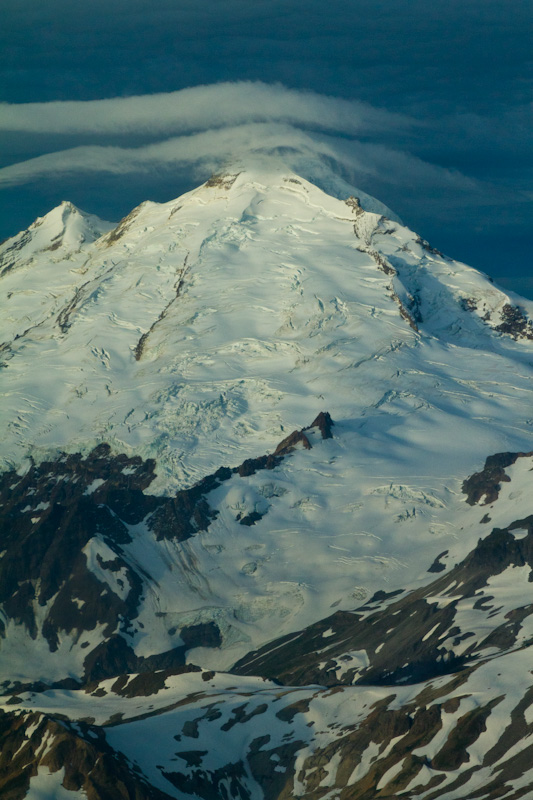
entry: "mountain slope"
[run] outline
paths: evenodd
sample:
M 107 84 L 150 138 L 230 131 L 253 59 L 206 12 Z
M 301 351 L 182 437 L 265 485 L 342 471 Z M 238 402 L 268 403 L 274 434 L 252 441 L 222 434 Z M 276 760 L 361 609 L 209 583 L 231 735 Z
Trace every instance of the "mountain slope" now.
M 35 264 L 5 275 L 9 319 L 2 321 L 8 399 L 2 418 L 7 431 L 4 460 L 16 465 L 28 451 L 49 454 L 51 447 L 86 450 L 103 439 L 119 451 L 128 446 L 144 457 L 157 456 L 160 492 L 188 484 L 228 461 L 228 454 L 245 449 L 259 453 L 277 444 L 286 429 L 298 428 L 325 406 L 336 420 L 365 417 L 364 440 L 380 435 L 384 421 L 426 406 L 428 425 L 462 425 L 465 403 L 479 403 L 467 421 L 470 436 L 478 441 L 485 420 L 496 417 L 500 397 L 507 403 L 509 390 L 498 386 L 494 371 L 503 381 L 512 372 L 515 412 L 524 434 L 529 416 L 528 358 L 524 349 L 513 346 L 510 334 L 493 333 L 507 320 L 504 309 L 518 304 L 477 272 L 431 252 L 418 237 L 396 223 L 337 200 L 294 176 L 242 174 L 231 180 L 210 183 L 169 204 L 144 203 L 107 236 L 82 246 L 83 266 L 62 261 L 68 282 L 49 291 L 49 269 L 41 276 Z M 497 431 L 470 458 L 471 469 L 491 452 L 519 447 L 501 447 L 502 437 Z M 25 302 L 14 304 L 30 281 L 40 303 L 39 325 Z M 514 421 L 503 434 L 513 440 Z
M 443 256 L 364 196 L 335 199 L 301 177 L 276 170 L 218 176 L 171 204 L 143 203 L 114 228 L 64 204 L 0 248 L 8 313 L 2 321 L 3 429 L 0 619 L 5 742 L 29 742 L 22 759 L 0 772 L 15 799 L 52 780 L 57 792 L 93 792 L 90 771 L 57 776 L 61 761 L 42 759 L 38 744 L 58 720 L 69 719 L 69 746 L 82 753 L 94 739 L 117 774 L 131 775 L 131 796 L 278 798 L 466 797 L 483 790 L 487 797 L 527 797 L 530 677 L 527 665 L 530 644 L 531 504 L 533 329 L 531 304 L 494 286 L 486 276 Z

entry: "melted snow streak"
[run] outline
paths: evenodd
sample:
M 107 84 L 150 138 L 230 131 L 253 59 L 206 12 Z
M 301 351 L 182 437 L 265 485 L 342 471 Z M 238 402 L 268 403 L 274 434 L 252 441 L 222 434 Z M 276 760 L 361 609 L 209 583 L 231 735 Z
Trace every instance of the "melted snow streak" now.
M 8 311 L 0 320 L 4 387 L 0 536 L 0 647 L 4 700 L 0 714 L 0 795 L 10 798 L 195 798 L 237 800 L 390 798 L 454 800 L 533 796 L 533 683 L 531 676 L 533 543 L 531 401 L 531 304 L 498 289 L 483 275 L 442 255 L 352 186 L 337 200 L 295 174 L 258 170 L 218 176 L 171 204 L 143 203 L 115 228 L 65 203 L 0 247 L 0 275 Z

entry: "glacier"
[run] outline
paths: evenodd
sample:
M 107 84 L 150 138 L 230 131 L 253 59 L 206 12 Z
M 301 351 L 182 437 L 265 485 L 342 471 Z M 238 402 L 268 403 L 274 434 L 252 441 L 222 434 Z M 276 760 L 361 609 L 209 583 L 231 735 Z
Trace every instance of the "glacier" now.
M 313 798 L 412 798 L 521 797 L 533 790 L 529 758 L 531 683 L 527 667 L 530 642 L 531 523 L 533 304 L 436 250 L 377 201 L 329 177 L 336 197 L 300 175 L 266 164 L 215 175 L 202 186 L 169 203 L 144 202 L 118 224 L 107 223 L 64 203 L 0 246 L 0 279 L 7 309 L 0 322 L 2 381 L 2 531 L 0 567 L 5 580 L 0 635 L 6 745 L 20 760 L 0 767 L 0 788 L 26 775 L 16 800 L 42 790 L 52 796 L 112 797 L 113 769 L 138 797 Z M 61 735 L 78 758 L 109 758 L 114 766 L 94 780 L 80 768 L 76 778 L 60 754 Z

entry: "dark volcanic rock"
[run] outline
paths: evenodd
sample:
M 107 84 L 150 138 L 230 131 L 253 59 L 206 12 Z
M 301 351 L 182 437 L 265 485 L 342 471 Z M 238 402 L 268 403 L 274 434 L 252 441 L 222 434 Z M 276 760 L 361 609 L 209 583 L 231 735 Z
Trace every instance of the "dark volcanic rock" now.
M 467 748 L 477 740 L 479 736 L 486 728 L 486 721 L 496 701 L 469 712 L 459 719 L 456 726 L 451 732 L 445 744 L 439 752 L 432 760 L 432 767 L 441 770 L 456 770 L 469 759 Z
M 455 608 L 453 603 L 441 610 L 421 597 L 408 596 L 384 609 L 366 617 L 355 612 L 340 611 L 296 634 L 290 634 L 251 653 L 234 666 L 233 671 L 239 674 L 261 676 L 279 681 L 285 685 L 319 684 L 324 686 L 349 685 L 354 683 L 377 684 L 414 683 L 454 671 L 462 666 L 464 660 L 452 657 L 438 636 L 453 623 Z M 369 659 L 369 666 L 362 669 L 351 653 L 365 650 Z M 388 645 L 382 651 L 381 646 L 385 640 Z M 324 633 L 333 630 L 324 639 Z
M 282 459 L 283 458 L 272 455 L 262 456 L 252 459 L 246 459 L 239 467 L 232 470 L 232 472 L 236 472 L 241 477 L 247 477 L 253 475 L 258 471 L 265 469 L 269 470 L 273 469 L 281 463 Z
M 221 467 L 214 473 L 205 477 L 188 489 L 179 491 L 173 498 L 165 498 L 161 505 L 147 521 L 148 527 L 153 530 L 158 540 L 165 538 L 183 541 L 201 531 L 207 530 L 212 520 L 216 519 L 217 512 L 210 507 L 206 496 L 235 473 L 240 473 L 241 467 L 232 469 L 225 467 Z M 252 461 L 248 460 L 244 464 Z
M 61 785 L 65 790 L 85 792 L 87 800 L 170 800 L 170 796 L 150 785 L 138 770 L 133 770 L 122 754 L 116 753 L 107 743 L 100 729 L 81 722 L 73 725 L 64 720 L 58 721 L 41 713 L 16 714 L 0 712 L 0 795 L 3 800 L 24 800 L 30 785 L 30 778 L 37 775 L 39 767 L 45 768 L 52 774 L 64 769 L 64 774 Z
M 285 455 L 293 451 L 300 442 L 305 449 L 309 450 L 312 448 L 308 438 L 302 430 L 300 431 L 294 431 L 281 442 L 277 447 L 274 453 L 274 456 Z
M 183 643 L 169 651 L 144 658 L 137 657 L 129 641 L 148 577 L 142 566 L 128 556 L 127 546 L 132 540 L 128 527 L 143 522 L 159 541 L 165 538 L 181 542 L 207 529 L 218 513 L 209 506 L 209 493 L 234 476 L 245 477 L 263 469 L 272 470 L 300 443 L 310 448 L 309 440 L 303 431 L 296 431 L 281 443 L 274 454 L 248 459 L 236 468 L 223 467 L 171 498 L 157 497 L 145 492 L 155 476 L 155 461 L 112 454 L 108 444 L 101 444 L 85 457 L 80 454 L 60 454 L 57 460 L 33 464 L 24 476 L 9 472 L 0 477 L 0 552 L 0 602 L 6 617 L 25 627 L 30 637 L 44 636 L 51 652 L 57 652 L 64 632 L 72 637 L 74 647 L 88 647 L 80 636 L 101 626 L 100 642 L 93 643 L 92 651 L 84 652 L 84 680 L 91 681 L 128 672 L 144 672 L 151 669 L 176 668 L 184 664 L 186 651 L 196 646 L 217 647 L 222 643 L 220 631 L 214 622 L 185 627 L 180 632 Z M 330 438 L 333 423 L 328 413 L 322 412 L 308 429 L 318 427 L 323 438 Z M 240 520 L 242 525 L 252 525 L 262 517 L 258 512 L 252 511 Z M 43 620 L 37 609 L 46 605 L 47 610 Z M 0 624 L 0 636 L 6 636 L 3 619 Z
M 474 474 L 463 482 L 462 490 L 467 496 L 467 502 L 471 505 L 475 505 L 485 496 L 484 505 L 488 505 L 497 500 L 502 482 L 509 482 L 510 478 L 505 473 L 505 469 L 515 463 L 520 458 L 533 456 L 533 451 L 525 453 L 500 453 L 487 457 L 483 471 Z
M 328 412 L 320 412 L 311 425 L 299 431 L 295 430 L 278 445 L 274 453 L 274 457 L 284 456 L 295 450 L 298 444 L 302 445 L 304 449 L 311 449 L 312 446 L 305 432 L 317 427 L 323 439 L 333 438 L 331 430 L 334 424 Z
M 513 339 L 533 339 L 533 325 L 532 321 L 528 319 L 523 310 L 517 306 L 513 306 L 508 303 L 503 306 L 501 313 L 501 323 L 495 327 L 496 331 L 512 336 Z
M 319 684 L 326 686 L 361 684 L 389 685 L 413 683 L 460 671 L 477 660 L 485 648 L 493 646 L 503 651 L 513 646 L 521 629 L 523 621 L 533 613 L 533 602 L 504 615 L 504 622 L 493 628 L 485 638 L 476 638 L 473 632 L 459 629 L 456 620 L 457 607 L 461 599 L 477 597 L 473 607 L 490 616 L 492 595 L 483 592 L 492 577 L 499 575 L 510 567 L 530 566 L 533 577 L 533 515 L 527 518 L 514 521 L 505 529 L 496 528 L 471 551 L 463 561 L 427 586 L 394 599 L 394 593 L 388 597 L 382 593 L 354 612 L 339 611 L 299 632 L 286 635 L 247 655 L 235 665 L 233 671 L 245 675 L 259 675 L 289 685 Z M 369 664 L 364 667 L 353 653 L 366 652 Z M 453 649 L 467 639 L 473 639 L 467 648 L 461 647 L 461 655 L 456 655 Z M 525 536 L 515 539 L 512 530 L 527 531 Z M 437 603 L 434 598 L 451 597 L 448 603 Z M 375 608 L 373 601 L 379 601 L 384 607 Z M 440 560 L 443 552 L 434 563 L 441 567 Z
M 116 561 L 125 572 L 130 589 L 125 601 L 99 581 L 92 572 L 87 569 L 85 556 L 81 552 L 74 564 L 70 575 L 61 588 L 55 598 L 42 628 L 42 633 L 48 641 L 51 650 L 55 651 L 58 645 L 57 636 L 59 631 L 71 632 L 75 630 L 80 632 L 93 630 L 97 623 L 106 625 L 104 635 L 111 635 L 116 628 L 118 618 L 129 619 L 136 615 L 142 589 L 142 581 L 123 559 L 116 558 Z
M 214 621 L 203 623 L 183 627 L 179 633 L 187 649 L 198 647 L 219 647 L 222 643 L 222 639 L 219 628 Z
M 216 488 L 236 474 L 242 477 L 248 477 L 262 470 L 272 470 L 300 444 L 306 449 L 311 449 L 311 444 L 305 432 L 317 427 L 323 439 L 332 438 L 331 430 L 334 424 L 328 412 L 321 412 L 311 425 L 299 431 L 294 431 L 279 444 L 274 453 L 244 460 L 240 466 L 232 468 L 221 467 L 214 473 L 207 476 L 188 489 L 178 492 L 175 497 L 165 500 L 148 520 L 148 525 L 155 533 L 157 539 L 174 539 L 178 541 L 184 541 L 199 532 L 206 530 L 217 515 L 216 511 L 209 506 L 207 495 Z M 239 521 L 244 525 L 252 525 L 261 518 L 256 511 Z
M 250 800 L 250 796 L 243 786 L 246 775 L 246 770 L 243 764 L 238 761 L 215 771 L 194 770 L 189 777 L 179 772 L 166 772 L 162 770 L 162 774 L 172 785 L 185 794 L 199 796 L 205 800 L 217 800 L 233 798 L 240 800 Z
M 432 564 L 428 569 L 428 572 L 433 573 L 443 572 L 446 568 L 445 564 L 441 563 L 441 559 L 447 555 L 448 551 L 446 550 L 441 553 L 437 556 Z
M 0 564 L 0 600 L 7 614 L 17 622 L 25 625 L 32 636 L 37 636 L 33 606 L 35 600 L 42 606 L 56 596 L 46 619 L 44 633 L 53 649 L 58 630 L 91 630 L 100 622 L 114 627 L 119 614 L 134 614 L 140 594 L 140 579 L 122 559 L 121 545 L 130 542 L 127 526 L 120 520 L 119 511 L 130 522 L 138 522 L 163 501 L 143 493 L 154 477 L 155 462 L 122 456 L 112 456 L 108 445 L 99 445 L 84 459 L 80 454 L 62 455 L 54 462 L 35 463 L 23 477 L 11 471 L 0 478 L 0 548 L 5 552 Z M 131 589 L 124 601 L 107 590 L 88 569 L 83 548 L 96 535 L 116 554 L 116 568 L 124 569 Z
M 164 652 L 145 657 L 137 656 L 134 651 L 121 635 L 114 635 L 101 643 L 89 653 L 84 663 L 85 672 L 84 679 L 86 684 L 129 673 L 150 673 L 154 671 L 166 670 L 170 674 L 179 674 L 183 671 L 199 671 L 199 667 L 191 666 L 190 670 L 186 669 L 185 659 L 187 650 L 197 646 L 214 647 L 221 643 L 215 632 L 210 630 L 208 634 L 195 638 L 191 635 L 188 642 Z M 190 626 L 202 628 L 204 626 Z
M 320 412 L 313 422 L 308 428 L 304 428 L 305 431 L 317 427 L 322 435 L 322 439 L 327 439 L 332 438 L 332 428 L 334 424 L 333 420 L 328 412 Z
M 239 520 L 239 524 L 244 525 L 249 527 L 253 525 L 263 517 L 264 515 L 256 511 L 252 511 L 251 513 L 243 517 Z
M 108 247 L 120 239 L 128 230 L 145 205 L 146 204 L 142 203 L 135 208 L 119 222 L 117 226 L 102 238 L 102 241 L 105 242 Z
M 98 681 L 115 675 L 138 672 L 138 658 L 122 636 L 114 635 L 101 643 L 89 653 L 84 662 L 86 682 Z
M 129 674 L 125 674 L 119 677 L 112 687 L 112 691 L 120 696 L 129 698 L 136 697 L 147 697 L 157 693 L 165 687 L 166 679 L 171 676 L 192 673 L 197 673 L 201 671 L 201 668 L 195 665 L 188 664 L 164 670 L 156 670 L 140 673 L 131 678 Z

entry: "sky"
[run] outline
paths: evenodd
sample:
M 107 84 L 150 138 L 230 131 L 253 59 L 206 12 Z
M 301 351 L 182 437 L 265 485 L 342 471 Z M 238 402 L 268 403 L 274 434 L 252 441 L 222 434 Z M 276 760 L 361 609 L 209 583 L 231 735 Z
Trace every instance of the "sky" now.
M 267 153 L 299 172 L 312 162 L 324 163 L 355 186 L 383 201 L 411 228 L 448 255 L 484 271 L 502 285 L 533 299 L 533 227 L 531 220 L 533 161 L 533 0 L 350 0 L 254 0 L 157 0 L 87 0 L 82 4 L 58 0 L 2 0 L 0 59 L 0 238 L 10 237 L 65 199 L 110 221 L 117 221 L 143 200 L 167 201 L 203 182 L 210 174 L 257 152 Z

